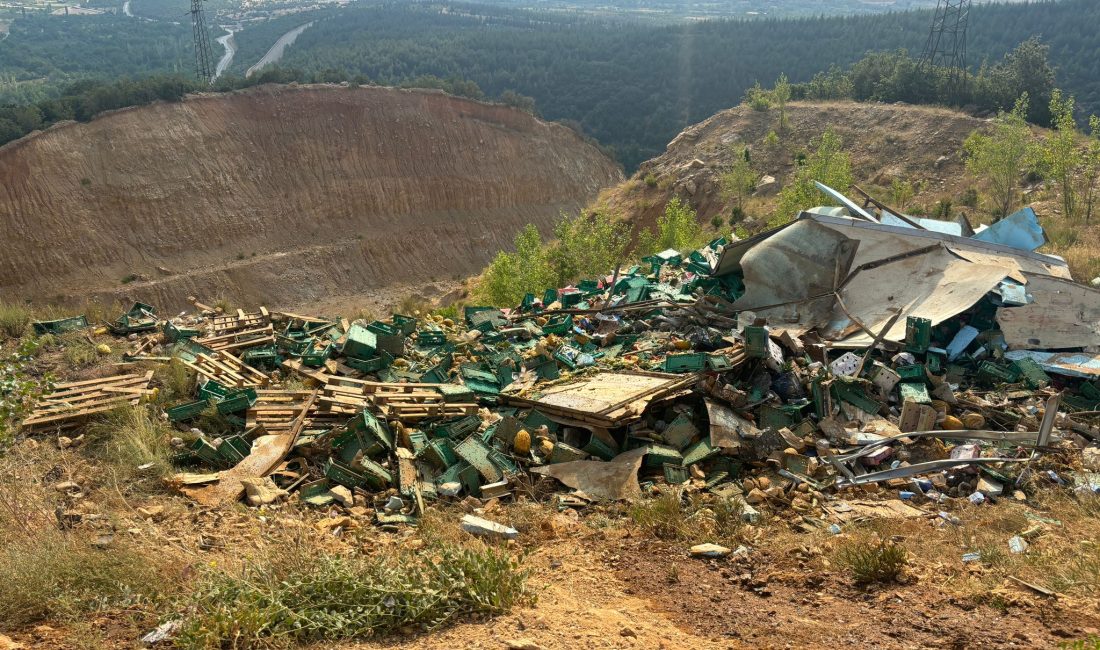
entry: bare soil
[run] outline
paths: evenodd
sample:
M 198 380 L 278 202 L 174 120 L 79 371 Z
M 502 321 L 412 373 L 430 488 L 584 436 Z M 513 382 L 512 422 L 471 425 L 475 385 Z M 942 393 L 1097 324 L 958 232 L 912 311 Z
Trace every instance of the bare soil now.
M 542 121 L 516 109 L 448 96 L 438 92 L 340 86 L 264 86 L 224 95 L 206 95 L 113 112 L 85 124 L 65 123 L 0 148 L 0 239 L 7 246 L 0 262 L 0 292 L 6 300 L 27 300 L 37 304 L 76 303 L 90 299 L 138 299 L 166 310 L 184 307 L 189 293 L 211 301 L 222 295 L 275 308 L 297 308 L 326 298 L 377 306 L 389 300 L 394 286 L 418 290 L 442 282 L 456 282 L 480 270 L 528 222 L 548 231 L 562 211 L 576 211 L 623 177 L 614 163 L 568 128 Z

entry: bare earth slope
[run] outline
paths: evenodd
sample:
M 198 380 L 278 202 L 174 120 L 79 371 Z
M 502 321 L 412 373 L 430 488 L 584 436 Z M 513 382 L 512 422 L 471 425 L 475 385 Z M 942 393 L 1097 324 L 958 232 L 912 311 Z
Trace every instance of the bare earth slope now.
M 815 139 L 830 127 L 839 134 L 851 159 L 855 182 L 888 202 L 890 183 L 896 178 L 920 185 L 913 205 L 930 206 L 941 198 L 956 198 L 975 181 L 966 177 L 960 153 L 964 139 L 985 122 L 953 110 L 923 106 L 843 102 L 799 102 L 788 105 L 789 129 L 775 144 L 769 145 L 765 137 L 778 127 L 779 111 L 755 111 L 744 105 L 722 111 L 684 130 L 667 147 L 665 153 L 642 164 L 633 178 L 602 198 L 640 225 L 651 225 L 672 195 L 688 200 L 706 222 L 717 213 L 727 216 L 733 200 L 722 196 L 718 180 L 735 155 L 740 155 L 744 148 L 749 147 L 754 168 L 760 176 L 770 175 L 779 181 L 746 207 L 748 214 L 763 223 L 772 207 L 769 197 L 788 181 L 795 168 L 798 155 L 813 151 Z M 642 182 L 648 177 L 654 186 Z
M 623 177 L 613 162 L 562 125 L 548 124 L 517 110 L 428 92 L 366 87 L 264 87 L 227 95 L 211 95 L 115 112 L 85 124 L 68 124 L 0 148 L 0 240 L 6 244 L 0 263 L 0 296 L 59 303 L 95 297 L 139 298 L 165 308 L 178 307 L 189 293 L 288 307 L 331 296 L 371 296 L 388 286 L 414 287 L 476 272 L 529 221 L 547 230 L 561 210 L 576 210 Z

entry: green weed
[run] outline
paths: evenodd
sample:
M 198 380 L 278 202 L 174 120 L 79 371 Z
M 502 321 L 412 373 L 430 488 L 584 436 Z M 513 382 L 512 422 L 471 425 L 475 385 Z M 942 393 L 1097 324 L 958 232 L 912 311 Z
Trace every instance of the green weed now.
M 305 643 L 378 637 L 400 630 L 433 630 L 469 615 L 499 615 L 522 603 L 534 603 L 534 595 L 525 584 L 529 573 L 505 552 L 488 548 L 473 550 L 449 546 L 421 556 L 401 552 L 370 557 L 359 555 L 331 555 L 307 548 L 289 550 L 280 557 L 268 558 L 234 573 L 210 571 L 180 607 L 187 612 L 176 644 L 184 649 L 286 647 Z
M 837 556 L 838 563 L 846 567 L 854 581 L 858 584 L 882 583 L 895 580 L 900 577 L 907 563 L 907 552 L 901 545 L 885 542 L 870 545 L 866 540 L 851 541 L 839 549 Z

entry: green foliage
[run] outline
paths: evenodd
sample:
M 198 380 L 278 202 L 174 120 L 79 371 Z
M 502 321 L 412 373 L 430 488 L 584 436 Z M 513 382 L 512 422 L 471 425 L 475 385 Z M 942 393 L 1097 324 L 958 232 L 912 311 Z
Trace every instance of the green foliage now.
M 816 187 L 814 182 L 818 181 L 842 193 L 847 191 L 852 182 L 852 174 L 849 156 L 843 149 L 842 139 L 830 128 L 825 131 L 817 142 L 815 150 L 795 172 L 792 178 L 779 194 L 775 216 L 776 220 L 785 221 L 795 217 L 800 211 L 819 205 L 828 200 Z
M 637 254 L 645 256 L 669 249 L 681 251 L 697 247 L 705 242 L 705 235 L 698 221 L 696 211 L 678 197 L 673 197 L 666 205 L 664 213 L 657 220 L 657 232 L 654 233 L 647 228 L 639 236 Z
M 992 216 L 996 221 L 1011 213 L 1019 201 L 1018 190 L 1021 174 L 1021 167 L 1028 166 L 1032 149 L 1030 129 L 1025 120 L 1028 110 L 1029 100 L 1026 94 L 1018 99 L 1013 110 L 1008 113 L 1000 112 L 990 133 L 974 132 L 964 142 L 965 161 L 968 172 L 978 177 L 987 179 L 991 188 L 990 204 Z
M 536 106 L 535 100 L 531 97 L 520 94 L 511 89 L 507 89 L 501 93 L 499 99 L 501 103 L 522 110 L 535 116 L 539 115 Z
M 476 298 L 481 303 L 498 306 L 513 306 L 519 303 L 527 292 L 538 293 L 553 284 L 553 271 L 539 233 L 535 225 L 529 224 L 515 237 L 514 243 L 516 249 L 515 253 L 499 252 L 486 270 L 476 292 Z
M 40 346 L 40 342 L 33 339 L 26 339 L 21 342 L 16 350 L 0 359 L 0 450 L 10 443 L 16 429 L 18 420 L 30 412 L 39 397 L 51 387 L 52 379 L 49 375 L 43 376 L 36 376 L 31 372 L 33 359 Z
M 344 556 L 303 551 L 281 561 L 256 563 L 236 575 L 214 570 L 206 574 L 193 594 L 179 604 L 186 614 L 177 641 L 179 648 L 190 649 L 270 647 L 383 636 L 404 629 L 430 631 L 472 615 L 501 615 L 517 605 L 533 603 L 536 598 L 526 584 L 529 572 L 504 551 L 489 548 L 471 550 L 445 545 L 429 555 L 393 554 Z
M 762 87 L 758 80 L 746 92 L 744 102 L 754 110 L 762 112 L 770 109 L 772 104 L 772 95 Z
M 733 161 L 728 168 L 720 177 L 719 182 L 724 200 L 734 200 L 736 209 L 743 209 L 744 198 L 755 189 L 756 175 L 751 163 L 747 147 L 740 154 L 733 157 Z
M 1047 100 L 1054 85 L 1052 65 L 1058 69 L 1062 86 L 1075 94 L 1088 113 L 1100 110 L 1100 79 L 1093 72 L 1100 46 L 1082 27 L 1100 22 L 1100 5 L 1092 0 L 1064 0 L 1053 3 L 985 3 L 973 9 L 968 55 L 984 64 L 959 91 L 942 69 L 927 76 L 909 56 L 895 52 L 867 54 L 868 43 L 886 44 L 918 53 L 925 43 L 929 13 L 901 11 L 870 16 L 788 20 L 713 20 L 665 24 L 637 20 L 497 6 L 478 6 L 476 12 L 444 12 L 431 3 L 353 3 L 251 23 L 235 37 L 239 49 L 229 74 L 216 81 L 215 90 L 229 90 L 264 83 L 350 81 L 352 86 L 370 83 L 432 87 L 473 97 L 502 97 L 508 91 L 531 98 L 548 119 L 570 119 L 611 150 L 628 171 L 659 153 L 680 130 L 742 100 L 766 110 L 772 92 L 753 88 L 755 80 L 789 76 L 792 99 L 854 99 L 971 106 L 982 111 L 1008 110 L 1025 90 L 1033 100 L 1028 120 L 1046 124 Z M 0 43 L 0 102 L 19 105 L 19 110 L 0 109 L 0 143 L 27 133 L 37 124 L 46 125 L 75 116 L 69 103 L 49 104 L 74 80 L 98 80 L 149 74 L 188 74 L 192 66 L 191 33 L 185 20 L 139 21 L 118 16 L 38 17 L 14 20 L 12 35 Z M 281 67 L 269 67 L 247 79 L 240 76 L 280 35 L 307 20 L 315 21 L 286 52 Z M 160 15 L 171 10 L 170 0 L 141 0 L 133 9 Z M 152 101 L 133 97 L 131 105 Z M 1044 43 L 1029 37 L 1043 33 Z
M 553 231 L 557 241 L 550 246 L 547 256 L 555 278 L 553 286 L 562 286 L 580 278 L 605 275 L 625 261 L 627 248 L 630 240 L 629 227 L 626 223 L 616 221 L 610 215 L 601 212 L 581 213 L 574 217 L 562 216 Z
M 779 110 L 778 129 L 780 133 L 786 133 L 789 127 L 789 119 L 787 111 L 787 103 L 791 97 L 791 86 L 785 73 L 780 75 L 771 92 L 771 97 L 774 103 Z
M 1081 145 L 1082 134 L 1078 130 L 1074 117 L 1075 99 L 1071 96 L 1065 96 L 1059 88 L 1053 92 L 1049 105 L 1053 129 L 1039 149 L 1039 166 L 1045 176 L 1052 179 L 1057 187 L 1061 198 L 1063 214 L 1069 221 L 1077 221 L 1091 214 L 1094 189 L 1100 164 L 1100 145 L 1097 132 L 1100 122 L 1094 116 L 1090 119 L 1091 135 L 1085 147 Z
M 896 580 L 901 576 L 907 562 L 907 553 L 903 546 L 887 542 L 872 544 L 860 540 L 849 542 L 840 548 L 837 555 L 838 562 L 847 568 L 854 581 L 858 584 L 867 584 L 879 582 L 888 582 Z
M 894 178 L 891 183 L 891 196 L 892 206 L 901 210 L 906 210 L 916 194 L 916 189 L 911 182 L 898 178 Z
M 31 315 L 28 309 L 21 305 L 10 303 L 0 302 L 0 337 L 15 338 L 19 338 L 26 332 L 31 320 Z
M 643 180 L 646 186 L 650 188 L 655 188 L 658 184 L 658 178 L 651 172 L 646 174 Z

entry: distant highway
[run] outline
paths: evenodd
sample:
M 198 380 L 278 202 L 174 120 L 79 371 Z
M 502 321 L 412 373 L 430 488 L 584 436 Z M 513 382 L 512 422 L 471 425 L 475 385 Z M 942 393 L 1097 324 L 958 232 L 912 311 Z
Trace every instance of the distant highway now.
M 223 55 L 217 64 L 214 76 L 212 81 L 221 76 L 231 63 L 236 51 L 236 47 L 234 37 L 234 31 L 228 28 L 222 28 L 226 30 L 227 34 L 215 40 L 224 47 L 225 51 Z
M 302 32 L 314 23 L 311 21 L 293 29 L 282 35 L 259 61 L 247 70 L 245 76 L 249 77 L 256 72 L 269 65 L 278 62 L 282 57 L 285 52 L 286 48 L 290 46 Z

